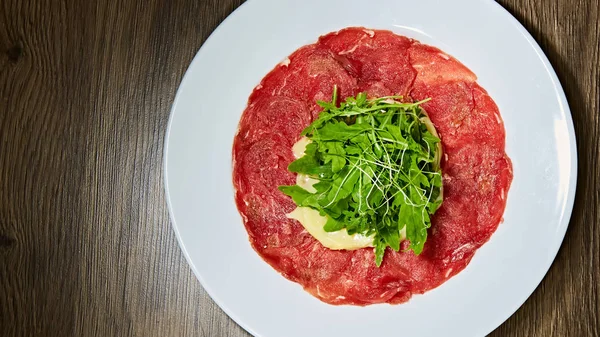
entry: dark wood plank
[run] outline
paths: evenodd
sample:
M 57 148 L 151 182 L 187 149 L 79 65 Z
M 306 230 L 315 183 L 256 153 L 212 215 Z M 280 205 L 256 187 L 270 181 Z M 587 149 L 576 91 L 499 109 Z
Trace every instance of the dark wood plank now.
M 174 94 L 187 66 L 202 43 L 212 31 L 239 3 L 234 1 L 224 4 L 218 1 L 104 1 L 0 1 L 1 96 L 0 105 L 0 335 L 17 336 L 169 336 L 224 336 L 243 331 L 216 308 L 197 282 L 183 258 L 170 225 L 164 199 L 161 164 L 165 128 Z
M 168 218 L 162 185 L 162 149 L 167 119 L 177 86 L 194 54 L 216 26 L 238 5 L 242 0 L 62 1 L 0 0 L 0 336 L 249 336 L 212 303 L 192 274 L 179 249 Z M 598 213 L 600 165 L 600 97 L 599 0 L 558 1 L 507 0 L 500 3 L 518 18 L 539 42 L 557 71 L 568 97 L 576 127 L 580 163 L 578 193 L 570 228 L 560 253 L 544 281 L 522 308 L 490 336 L 600 336 L 600 217 Z

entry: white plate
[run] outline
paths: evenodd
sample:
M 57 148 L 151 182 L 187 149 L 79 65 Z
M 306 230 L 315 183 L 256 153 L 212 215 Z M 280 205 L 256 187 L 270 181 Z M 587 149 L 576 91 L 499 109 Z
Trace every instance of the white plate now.
M 501 324 L 528 298 L 547 272 L 562 242 L 573 205 L 577 169 L 575 139 L 571 117 L 565 96 L 553 69 L 535 41 L 513 17 L 493 1 L 335 0 L 326 1 L 312 0 L 251 0 L 239 8 L 218 27 L 195 57 L 180 86 L 172 111 L 165 148 L 165 183 L 173 225 L 184 253 L 195 274 L 215 302 L 239 324 L 255 336 L 267 337 L 322 336 L 358 336 L 400 334 L 408 336 L 484 336 Z M 252 249 L 233 200 L 231 169 L 232 142 L 241 113 L 254 86 L 280 61 L 300 46 L 314 42 L 321 35 L 349 26 L 360 26 L 390 30 L 438 47 L 457 58 L 478 75 L 479 81 L 499 106 L 507 132 L 507 152 L 514 164 L 514 179 L 509 193 L 504 222 L 475 256 L 466 269 L 435 290 L 413 297 L 407 304 L 360 307 L 326 305 L 305 292 L 300 286 L 285 279 L 263 261 Z

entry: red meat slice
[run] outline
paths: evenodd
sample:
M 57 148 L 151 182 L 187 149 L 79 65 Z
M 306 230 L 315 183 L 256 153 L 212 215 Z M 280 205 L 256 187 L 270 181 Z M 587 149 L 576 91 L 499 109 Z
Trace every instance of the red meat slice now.
M 446 54 L 437 48 L 419 43 L 414 43 L 409 50 L 410 61 L 413 67 L 417 72 L 417 83 L 434 84 L 440 84 L 453 81 L 475 82 L 477 78 L 476 75 L 454 58 Z
M 236 204 L 242 215 L 252 242 L 256 249 L 262 249 L 265 245 L 280 246 L 288 246 L 303 228 L 300 224 L 287 219 L 286 214 L 292 211 L 295 207 L 294 203 L 276 189 L 281 184 L 287 185 L 295 183 L 295 176 L 286 170 L 287 166 L 293 159 L 289 140 L 279 135 L 270 133 L 264 133 L 264 137 L 253 142 L 249 142 L 239 137 L 235 140 L 233 153 L 234 167 L 234 185 L 236 189 Z
M 413 44 L 414 40 L 385 31 L 376 31 L 364 29 L 347 28 L 337 33 L 325 35 L 319 39 L 319 44 L 331 50 L 350 73 L 357 77 L 359 85 L 359 91 L 366 91 L 373 96 L 394 95 L 407 95 L 415 78 L 416 72 L 410 62 L 409 50 Z M 371 88 L 376 88 L 373 93 Z
M 320 109 L 316 102 L 317 100 L 330 101 L 334 84 L 338 86 L 340 98 L 355 95 L 357 84 L 357 79 L 351 76 L 335 58 L 330 51 L 315 44 L 299 48 L 265 77 L 252 94 L 249 101 L 252 102 L 256 99 L 266 96 L 282 96 L 296 98 L 307 103 L 316 118 Z
M 266 134 L 276 133 L 280 135 L 287 144 L 296 142 L 299 135 L 305 126 L 309 124 L 312 120 L 311 110 L 306 102 L 292 97 L 278 96 L 264 96 L 258 96 L 249 104 L 240 122 L 238 134 L 238 137 L 248 143 L 261 139 Z
M 457 255 L 473 252 L 489 239 L 501 220 L 506 201 L 506 195 L 512 174 L 511 165 L 503 150 L 499 148 L 494 144 L 480 144 L 472 142 L 457 150 L 447 152 L 448 158 L 443 165 L 444 201 L 435 216 L 427 243 L 429 249 L 425 254 L 431 257 L 445 261 L 457 259 Z
M 443 144 L 448 148 L 459 147 L 471 142 L 494 144 L 504 150 L 504 141 L 505 135 L 503 123 L 496 105 L 484 89 L 474 82 L 455 81 L 438 83 L 428 83 L 418 80 L 411 92 L 412 97 L 416 100 L 431 98 L 431 100 L 423 105 L 443 140 Z
M 438 49 L 386 31 L 349 28 L 320 37 L 317 43 L 300 48 L 267 75 L 251 95 L 234 141 L 233 155 L 235 198 L 253 247 L 269 264 L 287 278 L 300 284 L 310 293 L 327 303 L 362 305 L 405 302 L 413 295 L 435 288 L 466 267 L 476 250 L 489 239 L 501 221 L 512 176 L 512 167 L 504 149 L 505 132 L 498 108 L 485 90 L 475 83 L 476 77 L 467 67 Z M 291 148 L 298 138 L 300 131 L 316 117 L 319 109 L 314 100 L 329 100 L 334 84 L 340 88 L 342 98 L 364 91 L 373 96 L 400 94 L 414 100 L 432 98 L 424 106 L 440 134 L 445 153 L 442 163 L 444 190 L 444 202 L 432 219 L 432 227 L 422 255 L 388 250 L 381 267 L 375 267 L 373 250 L 368 248 L 351 251 L 327 249 L 305 231 L 300 223 L 285 216 L 296 207 L 292 201 L 277 190 L 277 186 L 293 184 L 296 176 L 287 171 L 288 164 L 294 160 Z

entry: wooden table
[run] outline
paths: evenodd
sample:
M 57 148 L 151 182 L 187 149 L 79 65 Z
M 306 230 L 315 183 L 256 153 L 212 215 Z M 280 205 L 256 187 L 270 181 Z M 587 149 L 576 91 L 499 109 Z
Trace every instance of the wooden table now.
M 183 257 L 170 224 L 163 189 L 162 158 L 166 124 L 177 87 L 193 56 L 215 27 L 240 4 L 241 0 L 64 1 L 0 0 L 0 336 L 248 336 L 213 303 L 196 280 Z M 598 0 L 558 1 L 508 0 L 500 2 L 531 32 L 554 65 L 568 97 L 576 129 L 579 155 L 579 176 L 577 198 L 568 232 L 557 258 L 543 282 L 523 306 L 490 336 L 578 337 L 600 336 L 600 111 L 600 17 Z

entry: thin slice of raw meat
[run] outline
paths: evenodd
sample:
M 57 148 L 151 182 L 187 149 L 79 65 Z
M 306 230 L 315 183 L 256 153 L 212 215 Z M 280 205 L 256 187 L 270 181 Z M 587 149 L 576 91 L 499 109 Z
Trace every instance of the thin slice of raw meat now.
M 365 29 L 356 29 L 351 28 L 342 30 L 336 34 L 329 34 L 319 39 L 319 44 L 324 46 L 336 54 L 336 58 L 349 72 L 357 77 L 359 85 L 359 91 L 366 91 L 373 96 L 394 95 L 407 95 L 416 75 L 416 71 L 410 62 L 409 50 L 414 44 L 414 40 L 385 31 L 376 31 Z
M 328 50 L 317 45 L 308 45 L 297 50 L 267 75 L 257 87 L 250 98 L 249 103 L 265 96 L 284 96 L 298 99 L 307 103 L 313 113 L 313 118 L 317 116 L 320 109 L 316 102 L 317 100 L 330 101 L 334 85 L 337 85 L 341 97 L 351 96 L 355 94 L 357 86 L 357 79 L 351 76 L 335 58 L 333 53 Z

